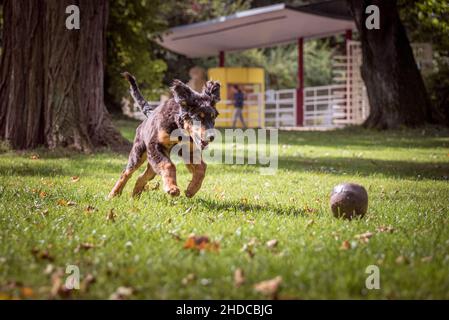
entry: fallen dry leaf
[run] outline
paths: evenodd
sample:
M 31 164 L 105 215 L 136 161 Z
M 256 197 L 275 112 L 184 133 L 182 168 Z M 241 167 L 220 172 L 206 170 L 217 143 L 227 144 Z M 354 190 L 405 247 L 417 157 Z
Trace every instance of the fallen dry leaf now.
M 317 212 L 317 210 L 313 208 L 308 206 L 309 205 L 305 205 L 304 207 L 304 211 L 309 214 L 313 214 Z
M 32 288 L 28 287 L 22 287 L 20 291 L 21 292 L 21 296 L 24 298 L 30 298 L 34 296 L 34 292 Z
M 271 249 L 275 248 L 278 244 L 278 240 L 274 239 L 270 240 L 266 242 L 266 246 L 270 249 Z
M 63 199 L 59 199 L 57 202 L 57 205 L 62 206 L 67 206 L 67 201 Z
M 408 263 L 408 259 L 405 257 L 401 255 L 402 256 L 398 256 L 395 261 L 397 264 L 401 264 Z
M 184 244 L 184 249 L 189 249 L 201 251 L 212 251 L 216 252 L 219 251 L 219 243 L 217 242 L 211 242 L 209 238 L 206 236 L 197 236 L 193 234 L 188 237 L 188 238 Z
M 348 240 L 344 240 L 346 241 L 343 241 L 341 245 L 340 250 L 349 250 L 351 247 L 351 245 L 349 241 Z
M 37 259 L 52 261 L 55 259 L 50 255 L 50 254 L 48 249 L 45 249 L 41 250 L 37 248 L 33 248 L 31 251 L 32 255 Z
M 364 243 L 368 243 L 370 238 L 374 235 L 373 233 L 368 231 L 369 232 L 366 232 L 362 234 L 357 235 L 354 237 L 360 241 L 360 242 Z
M 96 208 L 90 205 L 89 205 L 85 207 L 84 212 L 88 213 L 92 213 L 92 212 L 96 211 Z
M 226 197 L 225 193 L 223 190 L 217 197 L 219 198 L 217 199 L 224 200 Z
M 181 239 L 181 237 L 174 231 L 169 231 L 168 233 L 175 239 L 178 241 L 182 240 Z
M 64 273 L 62 269 L 58 268 L 51 276 L 52 287 L 50 293 L 51 297 L 54 298 L 58 297 L 66 298 L 70 296 L 71 294 L 71 290 L 67 288 L 66 287 L 63 279 L 64 275 Z
M 86 292 L 89 290 L 90 286 L 96 282 L 96 278 L 91 274 L 89 272 L 84 278 L 81 283 L 80 288 L 82 292 Z
M 47 197 L 48 194 L 44 191 L 42 191 L 39 193 L 39 197 L 43 199 L 43 198 Z
M 382 233 L 382 232 L 393 233 L 395 229 L 393 227 L 389 226 L 381 226 L 377 228 L 377 232 Z
M 273 299 L 276 299 L 280 286 L 282 282 L 282 276 L 278 276 L 272 279 L 263 281 L 256 284 L 254 286 L 255 291 L 269 297 Z
M 80 179 L 80 177 L 79 176 L 72 176 L 71 178 L 71 182 L 76 183 L 74 182 L 78 182 Z
M 254 225 L 256 221 L 255 219 L 248 219 L 245 221 L 252 225 Z
M 253 247 L 248 246 L 245 244 L 242 249 L 241 251 L 244 252 L 246 252 L 250 258 L 253 258 L 255 255 L 255 251 L 254 253 Z
M 252 258 L 256 255 L 255 254 L 254 249 L 257 244 L 257 238 L 251 238 L 249 242 L 243 245 L 241 251 L 244 252 L 248 253 L 249 257 Z
M 251 238 L 249 242 L 246 244 L 249 246 L 254 247 L 256 246 L 258 242 L 257 238 L 253 237 L 254 238 Z
M 421 257 L 421 262 L 428 262 L 432 261 L 433 257 L 434 256 L 427 256 L 422 258 Z
M 95 246 L 95 245 L 91 243 L 82 243 L 80 244 L 75 248 L 74 252 L 77 253 L 82 249 L 84 250 L 88 250 L 96 247 Z
M 234 273 L 234 284 L 237 288 L 244 284 L 245 282 L 245 278 L 243 269 L 239 268 L 237 268 Z
M 44 272 L 44 274 L 49 275 L 53 273 L 54 269 L 54 265 L 52 264 L 48 264 L 45 269 Z
M 41 157 L 37 154 L 32 154 L 30 157 L 31 160 L 37 160 Z
M 67 201 L 67 206 L 76 206 L 76 202 L 72 201 Z
M 134 289 L 130 287 L 119 287 L 110 297 L 111 300 L 124 300 L 128 298 L 134 293 Z
M 189 274 L 185 277 L 181 281 L 183 285 L 187 285 L 192 282 L 196 279 L 196 275 L 192 273 Z
M 110 209 L 110 210 L 107 215 L 106 218 L 107 221 L 110 221 L 115 222 L 115 219 L 116 215 L 114 211 L 114 209 Z

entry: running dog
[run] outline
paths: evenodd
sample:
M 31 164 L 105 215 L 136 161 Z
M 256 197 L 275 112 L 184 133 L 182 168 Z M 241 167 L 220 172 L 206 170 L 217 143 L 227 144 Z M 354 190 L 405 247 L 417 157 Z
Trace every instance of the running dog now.
M 220 83 L 213 81 L 208 81 L 201 93 L 195 91 L 179 80 L 174 80 L 170 89 L 173 97 L 155 108 L 151 107 L 142 95 L 137 85 L 136 79 L 126 71 L 123 75 L 130 85 L 130 94 L 147 117 L 136 130 L 136 134 L 126 167 L 111 191 L 108 197 L 112 198 L 121 194 L 127 182 L 135 171 L 148 159 L 147 167 L 144 172 L 138 177 L 131 195 L 138 196 L 142 193 L 147 182 L 159 174 L 162 179 L 164 191 L 172 196 L 178 196 L 180 191 L 176 181 L 176 168 L 170 157 L 171 149 L 187 137 L 179 135 L 175 140 L 172 133 L 182 132 L 187 136 L 188 148 L 181 148 L 178 153 L 184 160 L 188 169 L 193 176 L 185 192 L 186 197 L 193 197 L 199 190 L 205 177 L 206 165 L 200 155 L 199 161 L 192 161 L 194 157 L 194 150 L 202 150 L 215 139 L 213 131 L 218 112 L 215 106 L 220 99 Z

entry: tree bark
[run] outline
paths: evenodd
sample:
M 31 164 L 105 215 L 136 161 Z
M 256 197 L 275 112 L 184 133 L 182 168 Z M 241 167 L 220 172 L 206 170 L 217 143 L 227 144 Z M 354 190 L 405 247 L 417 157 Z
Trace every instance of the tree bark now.
M 105 36 L 108 12 L 108 0 L 5 0 L 3 6 L 4 25 L 3 34 L 4 45 L 0 62 L 0 138 L 7 140 L 14 149 L 33 148 L 42 145 L 52 148 L 61 147 L 68 147 L 87 152 L 97 147 L 106 146 L 116 149 L 123 147 L 127 142 L 114 127 L 104 104 L 104 93 L 103 84 L 106 43 Z M 65 23 L 68 14 L 65 13 L 66 7 L 73 4 L 78 5 L 80 10 L 80 29 L 67 30 Z
M 432 107 L 423 81 L 415 61 L 411 47 L 397 10 L 396 0 L 348 0 L 349 6 L 355 20 L 360 36 L 362 46 L 363 62 L 361 69 L 362 77 L 366 85 L 370 106 L 370 114 L 364 124 L 365 127 L 383 129 L 388 129 L 402 127 L 414 127 L 433 121 Z M 367 5 L 376 5 L 380 12 L 380 29 L 368 30 L 365 25 L 365 21 L 368 16 L 365 12 Z

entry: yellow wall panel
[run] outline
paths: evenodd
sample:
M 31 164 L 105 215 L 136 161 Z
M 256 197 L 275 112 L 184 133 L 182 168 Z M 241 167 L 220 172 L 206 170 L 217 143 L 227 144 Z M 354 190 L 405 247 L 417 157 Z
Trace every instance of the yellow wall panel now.
M 244 118 L 249 128 L 250 127 L 257 127 L 264 126 L 264 101 L 265 83 L 264 85 L 265 76 L 264 69 L 260 68 L 242 68 L 227 67 L 223 68 L 210 68 L 208 71 L 208 75 L 209 79 L 221 81 L 221 103 L 217 104 L 217 108 L 220 113 L 220 115 L 216 123 L 216 127 L 228 127 L 232 126 L 232 115 L 234 108 L 231 101 L 226 102 L 229 100 L 228 93 L 228 86 L 235 84 L 254 84 L 254 93 L 261 93 L 261 110 L 257 110 L 256 106 L 251 106 L 245 105 L 243 110 Z

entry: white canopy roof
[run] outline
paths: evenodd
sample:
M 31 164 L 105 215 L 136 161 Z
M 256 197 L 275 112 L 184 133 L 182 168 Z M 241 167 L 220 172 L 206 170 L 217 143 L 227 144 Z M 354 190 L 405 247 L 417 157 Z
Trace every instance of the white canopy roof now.
M 346 30 L 355 28 L 355 24 L 348 14 L 341 14 L 347 12 L 341 10 L 341 1 L 330 1 L 319 4 L 293 7 L 284 4 L 279 4 L 243 11 L 230 16 L 222 17 L 213 20 L 176 27 L 169 30 L 159 42 L 163 47 L 175 52 L 192 58 L 216 55 L 221 51 L 233 51 L 272 46 L 278 44 L 291 42 L 301 38 L 312 38 L 323 37 L 344 32 Z M 338 13 L 328 4 L 340 6 Z

